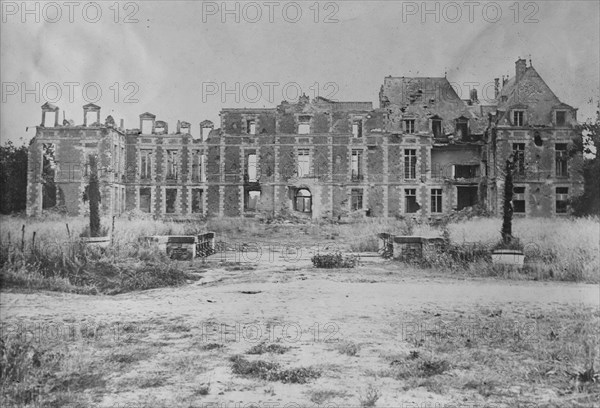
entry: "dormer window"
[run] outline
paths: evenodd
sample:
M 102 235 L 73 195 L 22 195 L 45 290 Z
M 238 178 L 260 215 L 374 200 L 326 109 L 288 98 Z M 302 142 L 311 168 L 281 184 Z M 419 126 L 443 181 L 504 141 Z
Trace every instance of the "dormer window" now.
M 513 113 L 513 125 L 519 127 L 525 126 L 524 125 L 524 111 L 520 110 L 514 110 Z
M 431 121 L 432 127 L 432 131 L 434 138 L 441 138 L 442 136 L 442 120 L 439 118 L 432 118 Z
M 414 134 L 415 132 L 415 119 L 405 119 L 404 122 L 405 132 L 408 134 Z
M 200 138 L 202 142 L 206 141 L 209 137 L 211 131 L 213 130 L 214 126 L 213 122 L 209 121 L 210 120 L 206 120 L 200 123 L 200 125 L 201 132 L 200 133 Z
M 463 117 L 460 118 L 456 120 L 456 137 L 459 139 L 467 138 L 468 136 L 468 119 Z
M 311 117 L 309 116 L 300 116 L 299 119 L 298 130 L 298 134 L 309 134 L 310 132 L 310 121 Z
M 555 117 L 556 126 L 565 126 L 566 124 L 566 111 L 557 111 L 555 112 L 556 118 Z
M 142 122 L 141 130 L 142 134 L 152 134 L 153 121 L 150 119 L 143 119 Z
M 354 138 L 361 138 L 362 136 L 362 120 L 359 119 L 354 121 L 352 127 L 352 133 Z
M 247 134 L 254 135 L 256 134 L 256 121 L 253 119 L 249 120 L 247 120 L 246 125 L 246 130 Z

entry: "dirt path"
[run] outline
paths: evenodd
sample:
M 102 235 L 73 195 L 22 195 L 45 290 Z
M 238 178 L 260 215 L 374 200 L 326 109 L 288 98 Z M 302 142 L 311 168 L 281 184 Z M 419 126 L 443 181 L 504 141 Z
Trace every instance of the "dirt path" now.
M 151 290 L 114 296 L 87 296 L 48 292 L 31 294 L 3 293 L 0 299 L 0 318 L 9 325 L 40 323 L 42 328 L 54 323 L 83 324 L 95 323 L 133 327 L 133 332 L 122 332 L 116 348 L 108 335 L 108 349 L 99 341 L 90 345 L 102 355 L 119 351 L 129 356 L 143 355 L 146 360 L 110 371 L 108 384 L 97 399 L 99 407 L 113 407 L 117 404 L 139 403 L 131 406 L 163 406 L 176 407 L 203 406 L 207 402 L 233 406 L 237 403 L 302 403 L 308 406 L 325 394 L 339 406 L 356 406 L 367 383 L 374 383 L 384 393 L 376 406 L 389 407 L 411 402 L 446 403 L 461 401 L 482 402 L 484 397 L 463 384 L 471 375 L 474 381 L 492 381 L 498 391 L 494 401 L 507 401 L 496 406 L 514 406 L 515 396 L 531 401 L 561 398 L 556 387 L 534 389 L 524 382 L 504 386 L 504 377 L 486 371 L 487 364 L 472 374 L 464 369 L 435 380 L 399 380 L 390 374 L 390 364 L 417 348 L 427 357 L 428 346 L 414 341 L 416 333 L 433 333 L 432 341 L 440 341 L 439 327 L 452 330 L 458 324 L 470 331 L 472 341 L 479 344 L 503 342 L 517 331 L 523 336 L 519 348 L 535 335 L 535 322 L 551 319 L 556 315 L 571 317 L 574 310 L 598 308 L 600 304 L 598 285 L 481 279 L 464 280 L 437 276 L 423 276 L 423 270 L 399 271 L 396 264 L 373 260 L 357 269 L 333 271 L 315 270 L 304 260 L 293 265 L 270 263 L 239 271 L 239 265 L 206 271 L 202 279 L 184 287 Z M 292 347 L 285 355 L 258 356 L 288 366 L 315 366 L 322 371 L 322 377 L 307 384 L 287 384 L 248 379 L 232 374 L 228 356 L 246 354 L 249 348 L 263 341 Z M 464 346 L 446 354 L 454 367 L 462 367 Z M 358 355 L 338 351 L 347 343 L 361 347 Z M 211 384 L 208 398 L 196 393 L 199 384 Z M 214 351 L 203 351 L 202 346 L 212 343 L 223 344 L 224 348 Z M 437 391 L 446 381 L 451 381 L 451 393 Z M 450 335 L 464 343 L 463 332 Z M 477 360 L 475 353 L 466 360 Z M 135 341 L 127 343 L 129 334 Z
M 509 304 L 531 307 L 550 308 L 558 305 L 577 304 L 600 306 L 600 292 L 597 285 L 554 282 L 502 281 L 487 279 L 469 280 L 393 276 L 384 279 L 372 270 L 383 268 L 374 266 L 371 271 L 363 267 L 363 272 L 331 273 L 322 279 L 317 273 L 300 270 L 277 274 L 270 271 L 216 271 L 206 274 L 205 279 L 182 288 L 159 289 L 113 296 L 88 296 L 48 292 L 32 294 L 3 293 L 0 300 L 1 318 L 84 316 L 109 319 L 122 318 L 126 320 L 157 316 L 188 316 L 200 319 L 221 318 L 259 317 L 266 310 L 275 311 L 284 318 L 296 318 L 300 315 L 329 319 L 345 314 L 371 314 L 394 308 L 406 309 L 484 306 L 493 307 Z

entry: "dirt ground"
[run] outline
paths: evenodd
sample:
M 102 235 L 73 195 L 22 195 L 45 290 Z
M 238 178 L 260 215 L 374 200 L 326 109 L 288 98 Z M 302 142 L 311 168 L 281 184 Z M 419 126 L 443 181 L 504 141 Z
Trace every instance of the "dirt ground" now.
M 181 266 L 198 273 L 200 279 L 184 287 L 161 289 L 111 296 L 88 296 L 59 293 L 1 293 L 0 315 L 10 331 L 27 326 L 40 341 L 61 344 L 70 326 L 98 328 L 99 332 L 91 339 L 69 339 L 65 347 L 79 351 L 94 364 L 103 361 L 104 385 L 82 391 L 88 404 L 101 407 L 134 406 L 228 407 L 233 406 L 303 406 L 356 407 L 373 405 L 380 407 L 431 406 L 422 404 L 461 404 L 465 406 L 533 406 L 528 403 L 555 406 L 593 406 L 598 399 L 597 389 L 582 391 L 560 370 L 582 370 L 586 361 L 579 351 L 570 351 L 571 358 L 554 359 L 544 355 L 549 334 L 559 333 L 565 340 L 561 347 L 577 346 L 570 324 L 585 324 L 590 318 L 598 319 L 599 289 L 597 285 L 545 282 L 455 278 L 411 268 L 372 256 L 363 256 L 360 268 L 341 270 L 313 269 L 308 252 L 284 259 L 280 251 L 242 259 L 234 253 L 210 257 L 208 262 L 181 262 Z M 235 355 L 275 362 L 286 367 L 315 367 L 322 375 L 303 384 L 242 377 L 231 372 L 229 357 Z M 436 375 L 403 375 L 398 372 L 409 356 L 430 360 L 444 359 L 450 366 Z M 258 343 L 277 343 L 291 348 L 282 354 L 247 355 L 247 351 Z M 117 357 L 122 354 L 132 356 L 124 363 Z

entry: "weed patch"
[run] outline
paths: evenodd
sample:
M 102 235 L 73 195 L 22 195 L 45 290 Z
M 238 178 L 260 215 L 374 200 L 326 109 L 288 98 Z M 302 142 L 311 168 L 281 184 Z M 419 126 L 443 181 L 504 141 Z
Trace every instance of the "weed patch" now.
M 233 356 L 229 359 L 232 363 L 232 373 L 251 378 L 256 378 L 268 381 L 279 381 L 285 383 L 292 383 L 303 384 L 320 377 L 321 373 L 316 369 L 309 367 L 302 367 L 287 369 L 282 369 L 279 364 L 262 360 L 250 361 L 240 356 Z

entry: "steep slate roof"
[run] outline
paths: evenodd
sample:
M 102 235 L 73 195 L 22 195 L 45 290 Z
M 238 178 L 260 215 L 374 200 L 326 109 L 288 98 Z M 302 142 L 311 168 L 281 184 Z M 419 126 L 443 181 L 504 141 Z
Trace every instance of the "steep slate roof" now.
M 454 121 L 461 116 L 469 119 L 470 130 L 472 134 L 482 134 L 486 126 L 486 120 L 481 114 L 481 109 L 479 104 L 469 106 L 457 94 L 446 77 L 393 77 L 389 76 L 385 78 L 380 91 L 380 101 L 382 101 L 382 107 L 389 109 L 391 114 L 400 114 L 398 110 L 402 111 L 401 116 L 431 117 L 436 115 L 443 119 L 443 126 L 446 132 L 452 132 L 454 128 Z
M 510 114 L 510 110 L 522 108 L 527 110 L 529 125 L 538 126 L 548 126 L 552 124 L 552 110 L 557 108 L 573 110 L 573 107 L 561 102 L 535 69 L 531 66 L 527 66 L 522 76 L 518 81 L 516 76 L 511 78 L 505 83 L 500 92 L 496 101 L 499 114 L 499 119 L 501 124 L 509 124 L 508 119 Z

